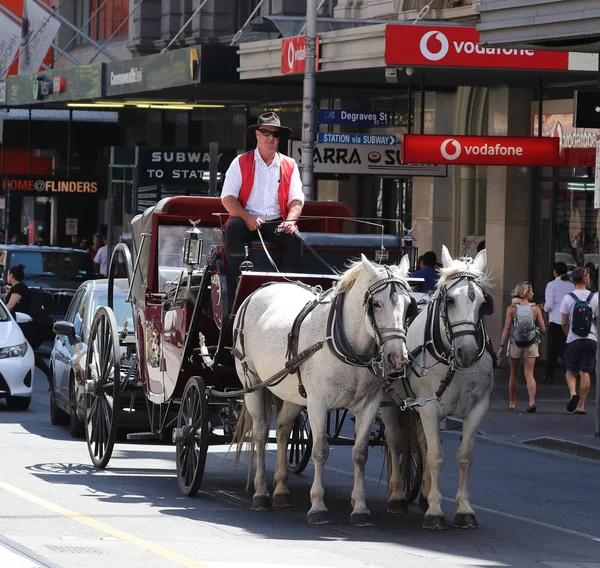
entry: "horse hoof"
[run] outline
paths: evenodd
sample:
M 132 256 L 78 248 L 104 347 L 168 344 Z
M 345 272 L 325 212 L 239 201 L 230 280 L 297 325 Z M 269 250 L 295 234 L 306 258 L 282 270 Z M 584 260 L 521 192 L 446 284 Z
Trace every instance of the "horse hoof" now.
M 457 513 L 454 518 L 454 527 L 464 529 L 475 529 L 479 528 L 475 515 L 471 514 L 467 514 Z
M 408 514 L 408 503 L 406 499 L 402 500 L 396 499 L 388 501 L 387 512 L 390 514 L 401 514 L 403 515 Z
M 279 494 L 273 495 L 272 506 L 275 508 L 289 508 L 293 507 L 293 505 L 290 493 L 283 493 Z
M 374 526 L 374 523 L 370 519 L 370 514 L 366 513 L 352 513 L 350 519 L 350 523 L 354 526 L 362 527 L 369 526 Z
M 421 493 L 419 497 L 419 507 L 423 513 L 426 513 L 429 507 L 428 501 L 427 498 L 426 499 L 422 493 Z
M 253 498 L 252 507 L 252 511 L 271 511 L 272 508 L 271 503 L 271 498 L 268 496 L 257 496 Z
M 309 524 L 318 525 L 325 525 L 330 523 L 327 511 L 317 511 L 313 512 L 309 511 L 307 515 L 307 520 Z
M 430 530 L 444 530 L 448 528 L 445 522 L 444 516 L 425 515 L 424 518 L 422 528 Z

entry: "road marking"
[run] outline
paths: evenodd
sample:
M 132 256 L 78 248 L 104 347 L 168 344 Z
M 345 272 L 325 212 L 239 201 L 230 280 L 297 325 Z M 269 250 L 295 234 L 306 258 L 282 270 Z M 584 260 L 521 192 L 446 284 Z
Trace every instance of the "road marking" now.
M 79 513 L 69 510 L 47 500 L 38 497 L 25 491 L 4 482 L 0 481 L 0 488 L 16 496 L 82 524 L 99 531 L 141 548 L 156 555 L 187 568 L 211 568 L 210 564 L 194 559 L 185 556 L 173 550 L 140 538 Z

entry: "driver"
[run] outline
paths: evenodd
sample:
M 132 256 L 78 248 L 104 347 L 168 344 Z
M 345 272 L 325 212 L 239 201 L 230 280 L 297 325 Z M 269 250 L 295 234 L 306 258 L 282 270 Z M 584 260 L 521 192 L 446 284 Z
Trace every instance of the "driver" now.
M 296 221 L 301 215 L 304 199 L 298 166 L 295 160 L 277 152 L 282 133 L 290 135 L 291 129 L 281 125 L 279 117 L 274 111 L 259 115 L 257 124 L 249 127 L 248 131 L 254 131 L 257 141 L 256 149 L 238 156 L 231 164 L 226 174 L 221 197 L 222 203 L 231 216 L 225 226 L 225 254 L 227 261 L 227 277 L 231 294 L 235 288 L 235 284 L 245 257 L 245 243 L 257 238 L 256 231 L 260 229 L 263 239 L 275 245 L 282 251 L 281 270 L 285 272 L 300 272 L 302 264 L 302 243 L 294 234 L 297 230 Z

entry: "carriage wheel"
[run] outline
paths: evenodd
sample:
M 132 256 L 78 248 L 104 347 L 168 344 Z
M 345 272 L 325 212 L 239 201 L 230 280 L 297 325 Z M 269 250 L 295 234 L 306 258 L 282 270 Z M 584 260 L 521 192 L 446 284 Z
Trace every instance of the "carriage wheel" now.
M 402 440 L 401 471 L 401 476 L 404 483 L 404 492 L 408 502 L 413 502 L 418 496 L 421 488 L 423 475 L 423 458 L 417 437 L 417 421 L 420 419 L 416 411 L 408 411 L 401 413 L 404 419 Z
M 112 310 L 101 306 L 96 313 L 91 327 L 86 358 L 85 431 L 88 450 L 93 463 L 98 468 L 105 468 L 111 457 L 117 432 L 119 411 L 120 381 L 120 355 L 119 340 L 116 320 Z
M 295 474 L 301 474 L 305 469 L 311 457 L 313 440 L 309 422 L 307 410 L 303 409 L 294 422 L 288 445 L 287 458 L 287 466 L 288 472 Z
M 206 387 L 203 379 L 199 377 L 192 377 L 187 383 L 183 393 L 177 421 L 177 427 L 173 432 L 173 440 L 176 444 L 176 460 L 178 484 L 183 494 L 187 496 L 194 496 L 198 491 L 202 482 L 209 442 L 210 435 L 208 419 L 208 403 L 206 395 Z

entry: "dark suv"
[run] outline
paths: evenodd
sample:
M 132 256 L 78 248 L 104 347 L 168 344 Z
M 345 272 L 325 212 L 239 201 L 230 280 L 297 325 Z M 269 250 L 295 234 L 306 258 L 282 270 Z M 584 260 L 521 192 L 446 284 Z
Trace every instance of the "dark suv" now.
M 0 244 L 0 285 L 4 293 L 8 268 L 21 264 L 25 267 L 25 282 L 29 288 L 41 288 L 49 296 L 50 316 L 52 320 L 63 320 L 75 292 L 83 281 L 94 278 L 92 258 L 83 250 L 45 246 L 5 245 Z

